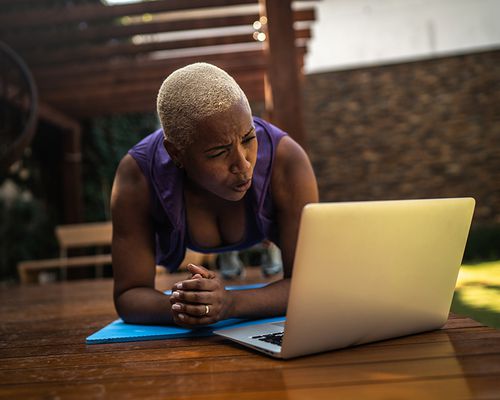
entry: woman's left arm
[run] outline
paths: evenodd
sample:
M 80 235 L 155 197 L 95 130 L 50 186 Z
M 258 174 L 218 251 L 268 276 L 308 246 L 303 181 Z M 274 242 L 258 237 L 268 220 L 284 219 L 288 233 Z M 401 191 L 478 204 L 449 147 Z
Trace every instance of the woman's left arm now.
M 309 159 L 302 147 L 286 135 L 279 143 L 276 156 L 271 179 L 271 189 L 279 231 L 279 243 L 275 243 L 281 248 L 283 263 L 283 279 L 272 283 L 263 288 L 253 290 L 233 291 L 225 291 L 222 284 L 218 279 L 205 279 L 200 276 L 190 280 L 180 283 L 173 288 L 179 292 L 179 302 L 189 302 L 197 304 L 210 304 L 210 315 L 200 315 L 204 307 L 183 305 L 181 320 L 175 318 L 177 323 L 188 326 L 205 325 L 222 319 L 234 317 L 245 318 L 262 318 L 286 314 L 286 310 L 299 227 L 302 210 L 306 204 L 318 202 L 318 192 L 316 179 Z
M 315 203 L 319 201 L 318 189 L 315 175 L 309 159 L 302 147 L 286 135 L 279 143 L 272 178 L 271 187 L 273 199 L 277 213 L 277 220 L 279 227 L 280 243 L 277 243 L 282 253 L 285 280 L 291 277 L 302 209 L 307 203 Z

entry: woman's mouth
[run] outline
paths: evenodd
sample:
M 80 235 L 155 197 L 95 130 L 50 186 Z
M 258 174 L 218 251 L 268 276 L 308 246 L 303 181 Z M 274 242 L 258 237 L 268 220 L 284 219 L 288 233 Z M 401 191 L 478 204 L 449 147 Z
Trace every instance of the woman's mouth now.
M 253 180 L 249 179 L 240 182 L 234 186 L 233 187 L 234 190 L 238 192 L 245 192 L 250 188 L 252 181 Z

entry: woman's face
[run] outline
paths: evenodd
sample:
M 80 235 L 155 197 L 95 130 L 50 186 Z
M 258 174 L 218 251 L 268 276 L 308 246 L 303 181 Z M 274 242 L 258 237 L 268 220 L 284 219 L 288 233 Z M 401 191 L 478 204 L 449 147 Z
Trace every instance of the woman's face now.
M 224 112 L 213 115 L 200 123 L 194 141 L 185 151 L 180 160 L 184 167 L 188 178 L 194 189 L 208 192 L 226 200 L 233 201 L 241 200 L 251 186 L 253 172 L 256 161 L 258 144 L 251 114 L 244 104 L 240 102 Z

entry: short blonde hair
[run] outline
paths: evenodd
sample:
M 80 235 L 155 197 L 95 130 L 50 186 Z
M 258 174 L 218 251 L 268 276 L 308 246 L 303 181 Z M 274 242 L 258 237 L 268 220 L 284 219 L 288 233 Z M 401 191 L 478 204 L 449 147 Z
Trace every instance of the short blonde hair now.
M 157 97 L 157 111 L 164 133 L 165 139 L 174 145 L 178 150 L 182 151 L 193 142 L 197 126 L 202 120 L 217 113 L 225 111 L 242 100 L 250 112 L 250 107 L 246 96 L 240 87 L 232 77 L 220 68 L 207 63 L 194 63 L 179 69 L 170 74 L 162 84 Z

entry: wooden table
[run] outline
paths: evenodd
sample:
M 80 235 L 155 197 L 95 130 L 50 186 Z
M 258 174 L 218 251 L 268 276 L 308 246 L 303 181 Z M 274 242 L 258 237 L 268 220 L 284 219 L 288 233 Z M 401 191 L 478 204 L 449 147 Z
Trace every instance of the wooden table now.
M 500 398 L 500 331 L 485 327 L 469 319 L 451 316 L 443 330 L 285 361 L 275 360 L 216 337 L 92 345 L 85 345 L 85 338 L 116 318 L 112 300 L 112 282 L 107 280 L 59 283 L 42 286 L 14 287 L 0 290 L 0 398 L 11 399 L 34 398 L 54 399 L 65 398 L 105 398 L 122 399 L 133 398 L 260 399 L 408 399 L 439 399 Z M 159 281 L 159 288 L 166 289 L 180 277 L 166 276 Z

